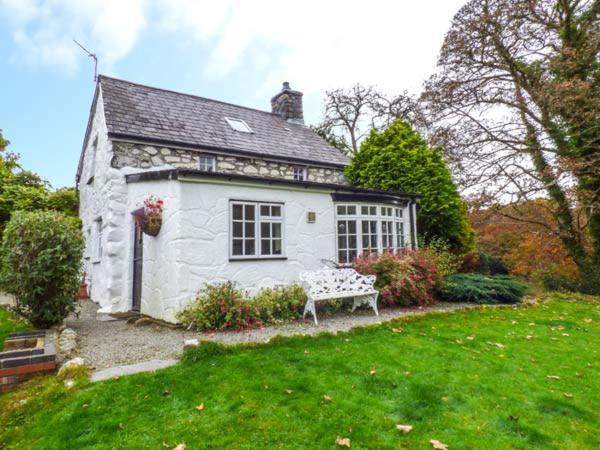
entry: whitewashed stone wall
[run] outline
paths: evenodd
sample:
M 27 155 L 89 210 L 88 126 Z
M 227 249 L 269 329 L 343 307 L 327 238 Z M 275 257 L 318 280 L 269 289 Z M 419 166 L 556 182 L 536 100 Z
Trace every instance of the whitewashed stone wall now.
M 86 244 L 85 254 L 83 263 L 91 298 L 107 311 L 120 311 L 129 309 L 129 299 L 124 286 L 124 275 L 127 269 L 126 249 L 130 238 L 127 234 L 126 223 L 129 215 L 127 209 L 127 187 L 123 171 L 111 167 L 112 147 L 108 138 L 102 99 L 100 90 L 95 112 L 93 111 L 92 125 L 84 157 L 79 187 L 80 195 L 80 212 Z M 102 218 L 102 254 L 100 258 L 95 258 L 94 250 L 97 240 L 96 220 Z M 97 137 L 97 144 L 94 152 L 94 143 Z
M 162 167 L 198 169 L 200 152 L 193 150 L 188 150 L 114 141 L 113 146 L 114 155 L 111 164 L 113 168 L 121 168 L 128 167 L 140 169 L 145 169 Z M 293 164 L 264 160 L 266 159 L 235 156 L 216 155 L 217 159 L 217 172 L 235 174 L 266 177 L 293 180 Z M 348 185 L 341 170 L 321 167 L 308 166 L 308 181 L 323 183 Z
M 333 203 L 329 192 L 268 188 L 260 185 L 243 187 L 221 184 L 160 180 L 129 184 L 129 209 L 133 209 L 151 193 L 165 199 L 163 227 L 157 237 L 144 236 L 144 263 L 142 279 L 142 313 L 168 321 L 175 321 L 176 313 L 195 298 L 205 283 L 233 280 L 242 288 L 252 292 L 264 287 L 297 282 L 301 270 L 317 270 L 323 266 L 321 259 L 335 258 L 335 232 Z M 284 203 L 284 250 L 287 260 L 265 260 L 229 261 L 229 199 L 256 201 L 275 201 Z M 310 224 L 306 221 L 308 211 L 316 211 L 316 223 Z M 127 285 L 132 286 L 131 270 L 127 276 Z

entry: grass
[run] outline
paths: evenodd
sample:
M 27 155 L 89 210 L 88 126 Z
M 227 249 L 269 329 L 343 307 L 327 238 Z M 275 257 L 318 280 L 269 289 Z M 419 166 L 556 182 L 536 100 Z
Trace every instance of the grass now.
M 341 334 L 278 339 L 268 345 L 227 348 L 208 344 L 183 363 L 165 370 L 91 384 L 84 380 L 68 390 L 53 377 L 43 378 L 18 391 L 0 396 L 0 448 L 136 448 L 171 448 L 185 442 L 188 449 L 208 448 L 267 449 L 336 448 L 336 436 L 351 438 L 352 448 L 431 449 L 431 438 L 448 444 L 450 449 L 600 449 L 600 379 L 598 353 L 600 346 L 600 300 L 590 297 L 573 300 L 557 295 L 534 306 L 490 308 L 415 317 Z M 395 424 L 412 424 L 413 432 L 401 435 Z M 204 403 L 203 412 L 195 408 Z
M 0 352 L 3 348 L 5 339 L 8 334 L 19 331 L 21 331 L 31 328 L 25 322 L 14 319 L 10 312 L 0 306 Z

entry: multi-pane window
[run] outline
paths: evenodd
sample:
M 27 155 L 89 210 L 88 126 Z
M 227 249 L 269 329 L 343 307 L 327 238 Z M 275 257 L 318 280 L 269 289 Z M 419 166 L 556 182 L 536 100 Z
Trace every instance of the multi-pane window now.
M 337 223 L 338 249 L 338 262 L 341 264 L 349 264 L 356 258 L 358 245 L 357 232 L 357 220 L 338 220 Z
M 250 202 L 231 202 L 231 257 L 236 258 L 267 257 L 283 256 L 283 213 L 281 204 Z
M 216 159 L 215 155 L 201 154 L 199 158 L 199 168 L 201 171 L 210 172 L 214 172 L 216 169 Z
M 378 247 L 378 220 L 362 220 L 361 224 L 362 228 L 362 250 L 363 254 L 377 253 Z
M 382 246 L 383 250 L 389 250 L 394 248 L 394 241 L 393 234 L 394 230 L 393 221 L 385 220 L 381 220 L 382 234 Z
M 282 255 L 282 209 L 281 205 L 274 205 L 260 204 L 260 235 L 261 243 L 260 252 L 262 256 L 277 255 Z
M 392 206 L 384 206 L 364 204 L 336 204 L 337 255 L 339 264 L 350 264 L 355 257 L 359 254 L 367 255 L 373 253 L 380 253 L 384 251 L 396 251 L 406 246 L 405 230 L 407 227 L 404 222 L 403 208 Z
M 294 166 L 293 169 L 293 177 L 294 181 L 306 181 L 306 174 L 307 170 L 305 167 L 299 166 Z

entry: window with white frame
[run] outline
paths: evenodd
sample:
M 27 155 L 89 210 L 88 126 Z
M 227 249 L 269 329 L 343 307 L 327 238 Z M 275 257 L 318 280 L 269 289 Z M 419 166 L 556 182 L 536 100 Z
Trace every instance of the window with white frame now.
M 306 167 L 298 166 L 294 166 L 293 169 L 293 177 L 294 181 L 306 181 L 307 177 L 307 171 Z
M 98 263 L 101 259 L 102 255 L 102 235 L 103 223 L 102 218 L 98 218 L 95 222 L 95 237 L 93 251 L 93 261 Z
M 215 172 L 216 168 L 216 158 L 214 155 L 206 154 L 201 154 L 199 158 L 199 170 L 207 172 Z
M 231 238 L 230 257 L 234 259 L 255 258 L 265 258 L 282 257 L 284 252 L 283 219 L 283 204 L 240 201 L 230 201 L 231 225 Z
M 349 264 L 360 254 L 364 255 L 386 251 L 396 251 L 404 247 L 406 242 L 403 208 L 399 207 L 364 204 L 336 204 L 337 255 L 338 263 L 343 264 Z

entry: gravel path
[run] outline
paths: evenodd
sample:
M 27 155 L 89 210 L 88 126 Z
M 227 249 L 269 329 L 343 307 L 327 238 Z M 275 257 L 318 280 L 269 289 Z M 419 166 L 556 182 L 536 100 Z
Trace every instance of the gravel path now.
M 181 355 L 184 340 L 192 338 L 216 341 L 228 344 L 251 342 L 265 342 L 277 335 L 294 335 L 301 334 L 312 335 L 323 332 L 345 331 L 357 326 L 385 322 L 401 316 L 423 314 L 433 311 L 446 311 L 473 307 L 473 304 L 441 303 L 425 308 L 385 308 L 380 311 L 380 316 L 376 317 L 371 310 L 360 310 L 353 313 L 342 312 L 333 316 L 321 316 L 319 325 L 315 326 L 312 318 L 284 325 L 240 332 L 201 333 L 179 329 L 174 329 L 154 324 L 137 327 L 122 320 L 113 320 L 105 321 L 99 320 L 96 313 L 98 306 L 90 301 L 81 302 L 79 318 L 70 317 L 67 321 L 67 326 L 78 333 L 79 355 L 91 365 L 99 369 L 128 364 L 132 364 L 154 359 L 164 359 L 177 358 Z

